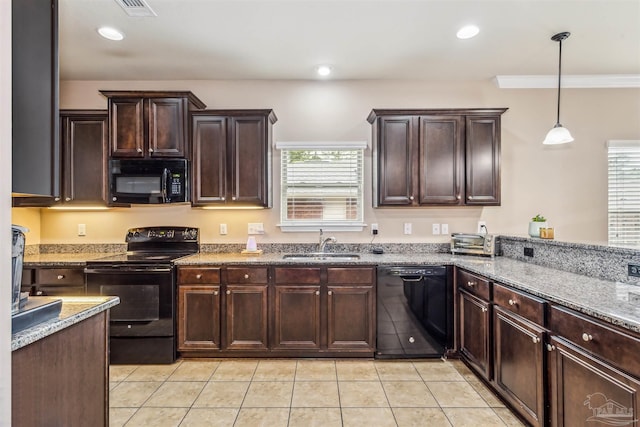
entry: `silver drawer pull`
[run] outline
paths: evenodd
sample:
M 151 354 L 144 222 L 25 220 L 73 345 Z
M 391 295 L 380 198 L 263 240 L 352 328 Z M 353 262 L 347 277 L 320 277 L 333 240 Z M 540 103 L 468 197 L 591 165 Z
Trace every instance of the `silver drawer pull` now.
M 410 200 L 414 201 L 412 200 L 414 200 L 414 196 L 410 196 L 409 199 Z
M 202 278 L 202 274 L 197 274 L 196 277 L 197 279 L 201 279 Z
M 320 291 L 315 291 L 315 295 L 318 295 L 316 296 L 320 295 Z
M 532 341 L 535 345 L 536 344 L 540 342 L 540 338 L 536 336 L 532 337 Z
M 218 291 L 214 291 L 214 296 L 216 296 L 220 293 Z
M 143 150 L 141 148 L 137 148 L 137 150 L 135 150 L 139 153 L 142 153 Z
M 328 295 L 332 295 L 332 291 L 328 291 Z
M 245 274 L 244 277 L 245 279 L 249 279 L 249 274 Z
M 229 291 L 228 289 L 226 292 L 227 295 L 230 295 L 231 293 L 230 289 Z
M 517 301 L 512 299 L 509 299 L 508 302 L 508 304 L 512 306 L 517 305 Z
M 58 274 L 57 279 L 60 280 L 64 279 L 65 276 L 63 275 L 59 275 Z
M 582 336 L 583 341 L 588 342 L 593 340 L 593 336 L 587 333 L 583 333 Z
M 148 152 L 149 150 L 149 153 L 153 153 L 154 151 L 154 149 L 153 148 L 149 148 Z
M 487 312 L 488 311 L 487 307 L 482 307 L 481 309 L 483 313 Z
M 467 286 L 471 287 L 476 286 L 477 283 L 472 281 L 468 281 L 467 284 Z
M 548 344 L 547 345 L 547 350 L 550 352 L 556 350 L 556 347 L 554 345 Z

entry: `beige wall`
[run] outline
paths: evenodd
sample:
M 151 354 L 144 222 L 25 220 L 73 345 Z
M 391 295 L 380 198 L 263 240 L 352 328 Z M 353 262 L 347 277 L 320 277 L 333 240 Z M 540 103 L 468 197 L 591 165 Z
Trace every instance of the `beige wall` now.
M 491 233 L 526 235 L 529 218 L 538 213 L 543 214 L 555 228 L 557 240 L 605 242 L 607 237 L 606 139 L 640 139 L 640 89 L 563 89 L 562 123 L 571 130 L 576 142 L 563 146 L 543 146 L 541 140 L 555 121 L 556 90 L 500 90 L 491 82 L 355 81 L 186 81 L 127 82 L 64 81 L 61 85 L 61 108 L 106 108 L 106 99 L 97 92 L 101 89 L 158 89 L 191 90 L 211 108 L 273 108 L 279 120 L 274 126 L 274 140 L 367 140 L 370 145 L 371 129 L 365 119 L 372 108 L 505 107 L 509 108 L 502 120 L 502 207 L 394 209 L 371 209 L 371 152 L 367 150 L 365 177 L 366 186 L 365 223 L 379 223 L 380 231 L 377 242 L 444 242 L 449 236 L 431 236 L 431 223 L 448 223 L 450 232 L 474 231 L 478 220 L 485 220 Z M 276 225 L 279 220 L 279 153 L 274 151 L 274 209 L 259 211 L 218 211 L 193 209 L 183 206 L 119 209 L 106 212 L 58 212 L 45 209 L 40 214 L 40 235 L 28 236 L 28 242 L 57 243 L 123 242 L 125 229 L 132 226 L 178 224 L 197 226 L 202 229 L 202 242 L 245 242 L 247 222 L 264 222 L 266 234 L 258 237 L 258 242 L 315 242 L 316 233 L 281 233 Z M 369 242 L 371 237 L 367 229 L 359 233 L 333 233 L 341 242 Z M 24 209 L 14 209 L 14 221 L 34 221 L 33 212 L 27 220 Z M 76 237 L 77 223 L 87 224 L 87 237 Z M 413 235 L 402 234 L 402 222 L 413 223 Z M 223 237 L 218 234 L 219 223 L 229 224 L 229 234 Z

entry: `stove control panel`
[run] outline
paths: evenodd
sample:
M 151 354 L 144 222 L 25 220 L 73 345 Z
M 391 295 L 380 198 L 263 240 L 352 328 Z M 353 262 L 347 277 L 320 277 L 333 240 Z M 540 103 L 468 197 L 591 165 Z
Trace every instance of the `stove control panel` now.
M 135 242 L 197 242 L 199 237 L 199 229 L 191 227 L 142 227 L 138 228 L 132 228 L 128 230 L 126 238 L 126 243 Z

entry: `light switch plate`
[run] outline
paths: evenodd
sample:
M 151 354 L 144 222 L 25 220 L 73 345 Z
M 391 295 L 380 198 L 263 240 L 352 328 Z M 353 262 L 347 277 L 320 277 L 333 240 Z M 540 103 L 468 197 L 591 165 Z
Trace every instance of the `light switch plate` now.
M 248 223 L 248 235 L 264 234 L 264 227 L 263 223 Z
M 86 236 L 86 224 L 78 224 L 77 229 L 77 235 L 80 236 Z
M 219 234 L 222 235 L 226 235 L 228 231 L 227 228 L 227 224 L 220 224 L 219 227 Z

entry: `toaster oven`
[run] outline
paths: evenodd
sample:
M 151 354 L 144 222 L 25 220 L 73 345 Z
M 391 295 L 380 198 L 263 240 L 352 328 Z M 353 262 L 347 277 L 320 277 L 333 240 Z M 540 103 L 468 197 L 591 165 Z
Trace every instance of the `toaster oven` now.
M 465 254 L 489 256 L 493 257 L 499 254 L 499 243 L 495 236 L 490 234 L 456 233 L 451 234 L 451 254 Z

